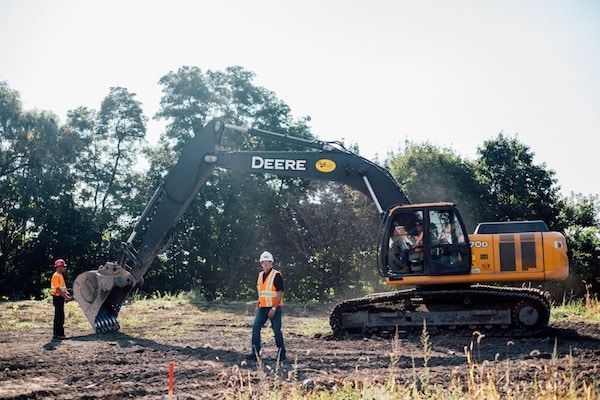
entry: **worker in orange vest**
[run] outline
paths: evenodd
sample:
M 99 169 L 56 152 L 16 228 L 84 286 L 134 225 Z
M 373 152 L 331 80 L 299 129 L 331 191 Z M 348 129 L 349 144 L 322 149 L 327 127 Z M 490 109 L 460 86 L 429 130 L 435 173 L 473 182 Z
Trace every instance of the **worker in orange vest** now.
M 57 259 L 54 264 L 55 268 L 55 272 L 51 279 L 51 292 L 53 299 L 54 310 L 53 333 L 53 339 L 61 340 L 65 338 L 64 327 L 64 322 L 65 318 L 64 307 L 65 302 L 73 301 L 73 298 L 66 288 L 65 280 L 63 275 L 66 270 L 67 266 L 66 262 L 62 259 Z
M 285 361 L 287 357 L 281 328 L 282 326 L 282 314 L 281 307 L 283 303 L 284 286 L 283 279 L 281 272 L 273 268 L 273 257 L 270 252 L 266 251 L 261 254 L 259 261 L 263 270 L 259 273 L 257 281 L 258 301 L 256 308 L 252 332 L 252 351 L 246 358 L 250 360 L 255 360 L 260 357 L 261 343 L 261 330 L 268 318 L 271 322 L 271 325 L 274 335 L 275 342 L 278 349 L 278 361 Z

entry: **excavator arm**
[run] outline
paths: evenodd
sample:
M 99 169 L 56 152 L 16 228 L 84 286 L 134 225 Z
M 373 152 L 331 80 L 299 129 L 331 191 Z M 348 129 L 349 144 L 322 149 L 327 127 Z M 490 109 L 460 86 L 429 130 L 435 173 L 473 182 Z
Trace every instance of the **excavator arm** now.
M 373 200 L 380 215 L 393 205 L 411 203 L 388 171 L 332 142 L 305 139 L 258 129 L 248 128 L 227 124 L 219 120 L 213 120 L 205 126 L 185 145 L 177 162 L 154 193 L 134 227 L 126 242 L 122 243 L 120 256 L 116 262 L 108 262 L 95 270 L 82 273 L 74 280 L 74 294 L 88 320 L 97 332 L 119 331 L 118 315 L 122 304 L 132 289 L 142 283 L 144 275 L 150 267 L 155 257 L 169 246 L 177 223 L 210 175 L 215 167 L 259 173 L 271 173 L 282 176 L 334 181 L 346 184 L 362 192 Z M 308 151 L 226 151 L 218 149 L 225 128 L 238 133 L 271 139 L 277 141 L 306 147 Z
M 220 120 L 214 120 L 205 126 L 185 145 L 177 162 L 156 190 L 147 205 L 126 242 L 122 243 L 119 259 L 115 262 L 107 262 L 96 270 L 84 272 L 76 277 L 73 288 L 75 298 L 81 307 L 87 319 L 97 332 L 110 332 L 119 330 L 118 314 L 122 304 L 134 287 L 141 284 L 144 276 L 156 256 L 167 248 L 170 243 L 176 223 L 188 207 L 212 171 L 214 165 L 205 163 L 202 156 L 215 150 L 220 141 L 224 126 Z M 139 234 L 141 241 L 137 248 L 133 246 Z

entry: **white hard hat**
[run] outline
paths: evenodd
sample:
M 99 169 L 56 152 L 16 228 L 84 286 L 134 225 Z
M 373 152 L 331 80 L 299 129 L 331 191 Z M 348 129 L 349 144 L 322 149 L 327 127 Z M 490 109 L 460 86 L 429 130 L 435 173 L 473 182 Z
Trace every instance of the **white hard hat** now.
M 260 259 L 258 259 L 262 262 L 263 261 L 273 261 L 273 257 L 271 253 L 267 251 L 265 251 L 260 255 Z

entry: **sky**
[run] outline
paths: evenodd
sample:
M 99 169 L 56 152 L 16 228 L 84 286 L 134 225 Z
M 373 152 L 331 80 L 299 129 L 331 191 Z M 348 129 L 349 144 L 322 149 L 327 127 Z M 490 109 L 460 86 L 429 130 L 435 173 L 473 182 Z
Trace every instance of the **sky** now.
M 135 94 L 150 119 L 158 109 L 162 93 L 159 78 L 184 66 L 198 66 L 202 71 L 221 70 L 236 64 L 256 74 L 254 83 L 272 91 L 289 106 L 295 118 L 311 116 L 310 129 L 320 140 L 344 140 L 347 145 L 357 144 L 363 157 L 384 160 L 390 151 L 397 152 L 407 140 L 449 148 L 465 158 L 475 159 L 478 147 L 501 132 L 520 141 L 535 154 L 534 163 L 555 172 L 562 193 L 600 194 L 600 1 L 590 0 L 171 0 L 0 0 L 0 79 L 20 93 L 25 110 L 47 110 L 56 113 L 64 124 L 67 111 L 83 106 L 97 110 L 111 87 L 120 86 Z M 150 142 L 161 134 L 163 124 L 151 119 L 147 127 Z

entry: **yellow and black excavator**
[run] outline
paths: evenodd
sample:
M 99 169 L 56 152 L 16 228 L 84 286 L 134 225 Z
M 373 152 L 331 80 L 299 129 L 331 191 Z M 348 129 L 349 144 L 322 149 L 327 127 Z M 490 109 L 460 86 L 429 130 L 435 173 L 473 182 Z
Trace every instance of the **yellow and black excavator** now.
M 120 330 L 118 316 L 121 306 L 133 288 L 140 285 L 154 258 L 169 246 L 177 222 L 195 197 L 215 167 L 343 183 L 367 195 L 373 202 L 382 219 L 379 237 L 377 268 L 387 284 L 396 290 L 344 301 L 336 305 L 329 316 L 334 336 L 346 333 L 421 329 L 424 321 L 430 329 L 478 329 L 518 336 L 533 335 L 543 330 L 549 322 L 550 302 L 541 289 L 506 285 L 534 281 L 560 281 L 568 276 L 569 268 L 565 238 L 558 232 L 549 232 L 543 221 L 491 222 L 479 224 L 474 234 L 468 235 L 456 206 L 448 202 L 412 204 L 389 172 L 376 164 L 346 149 L 340 143 L 305 139 L 259 129 L 239 127 L 217 119 L 204 126 L 185 145 L 177 162 L 154 193 L 121 250 L 118 260 L 78 275 L 74 282 L 74 296 L 96 333 L 113 332 Z M 230 151 L 219 149 L 224 131 L 255 136 L 306 147 L 306 151 Z

